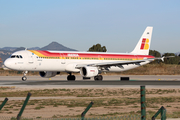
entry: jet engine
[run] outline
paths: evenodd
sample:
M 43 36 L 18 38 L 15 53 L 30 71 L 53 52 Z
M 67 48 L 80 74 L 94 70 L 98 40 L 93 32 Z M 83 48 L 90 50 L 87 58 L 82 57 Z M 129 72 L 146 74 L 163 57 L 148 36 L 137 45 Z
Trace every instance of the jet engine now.
M 48 78 L 50 78 L 56 76 L 58 74 L 60 74 L 60 72 L 56 72 L 52 71 L 54 72 L 48 71 L 40 71 L 39 73 L 41 77 Z
M 84 77 L 90 77 L 97 76 L 99 72 L 98 68 L 96 67 L 84 66 L 86 67 L 82 67 L 80 70 L 80 74 Z

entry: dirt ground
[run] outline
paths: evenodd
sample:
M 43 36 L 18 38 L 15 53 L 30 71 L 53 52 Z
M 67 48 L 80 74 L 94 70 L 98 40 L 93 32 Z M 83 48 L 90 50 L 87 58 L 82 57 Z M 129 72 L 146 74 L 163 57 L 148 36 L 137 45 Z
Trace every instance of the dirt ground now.
M 91 101 L 94 103 L 90 110 L 87 112 L 86 117 L 90 117 L 113 116 L 136 115 L 141 115 L 140 93 L 140 89 L 134 88 L 120 88 L 122 89 L 116 88 L 98 88 L 80 89 L 76 88 L 72 89 L 38 89 L 34 90 L 28 89 L 20 90 L 15 88 L 9 87 L 0 87 L 0 105 L 5 97 L 9 97 L 9 100 L 0 112 L 0 116 L 7 116 L 16 117 L 20 110 L 22 106 L 26 96 L 28 92 L 33 93 L 26 107 L 22 116 L 30 118 L 63 118 L 68 117 L 72 118 L 79 117 Z M 167 113 L 167 117 L 172 118 L 180 118 L 180 89 L 146 89 L 146 108 L 147 118 L 150 119 L 158 110 L 162 106 L 166 107 Z

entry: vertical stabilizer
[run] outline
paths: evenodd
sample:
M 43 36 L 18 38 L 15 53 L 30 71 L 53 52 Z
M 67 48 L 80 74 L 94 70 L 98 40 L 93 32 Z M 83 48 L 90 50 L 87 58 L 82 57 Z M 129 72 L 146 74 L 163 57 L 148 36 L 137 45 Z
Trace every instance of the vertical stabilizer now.
M 148 55 L 149 53 L 150 46 L 152 33 L 153 29 L 153 27 L 147 27 L 144 32 L 139 41 L 134 49 L 131 53 L 136 54 L 144 55 Z

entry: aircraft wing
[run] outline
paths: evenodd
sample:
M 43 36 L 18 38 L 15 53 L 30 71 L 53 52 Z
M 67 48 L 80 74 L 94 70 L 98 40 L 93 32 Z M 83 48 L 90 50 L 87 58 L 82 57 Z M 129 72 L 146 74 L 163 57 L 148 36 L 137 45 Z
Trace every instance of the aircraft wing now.
M 79 69 L 85 66 L 89 66 L 100 67 L 104 67 L 117 66 L 122 67 L 122 65 L 126 65 L 133 64 L 140 65 L 140 63 L 148 61 L 151 61 L 149 62 L 156 60 L 160 59 L 160 60 L 164 61 L 164 58 L 168 58 L 173 57 L 175 56 L 165 56 L 167 57 L 164 56 L 162 57 L 148 58 L 149 59 L 140 60 L 126 61 L 122 61 L 108 62 L 93 63 L 91 64 L 77 64 L 76 67 L 77 68 Z
M 91 64 L 79 64 L 75 67 L 77 68 L 81 68 L 85 66 L 90 66 L 99 67 L 103 67 L 118 66 L 132 64 L 140 65 L 141 62 L 152 61 L 151 59 L 144 59 L 146 60 L 141 60 L 127 61 L 122 61 L 108 62 L 95 63 Z
M 164 61 L 164 58 L 168 58 L 173 57 L 175 56 L 168 56 L 166 57 L 162 57 L 150 58 L 142 60 L 138 60 L 128 61 L 122 61 L 108 62 L 93 63 L 91 64 L 78 64 L 77 63 L 76 68 L 79 69 L 85 66 L 101 67 L 105 67 L 116 66 L 122 67 L 122 65 L 126 65 L 133 64 L 140 65 L 140 63 L 148 61 L 152 61 L 160 59 L 160 60 Z

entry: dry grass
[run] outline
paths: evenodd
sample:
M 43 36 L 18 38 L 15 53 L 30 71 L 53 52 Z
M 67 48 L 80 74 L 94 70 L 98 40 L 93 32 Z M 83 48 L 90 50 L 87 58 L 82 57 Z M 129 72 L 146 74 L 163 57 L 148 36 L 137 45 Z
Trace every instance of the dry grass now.
M 51 118 L 55 115 L 57 118 L 68 117 L 79 117 L 82 112 L 91 101 L 95 102 L 93 106 L 87 114 L 87 117 L 113 116 L 136 115 L 140 115 L 140 89 L 135 88 L 131 89 L 124 88 L 122 89 L 116 88 L 106 89 L 108 88 L 100 89 L 46 89 L 42 90 L 18 91 L 14 91 L 14 89 L 8 88 L 2 89 L 2 93 L 0 96 L 6 96 L 11 97 L 15 96 L 17 97 L 22 96 L 26 96 L 27 92 L 31 92 L 33 97 L 40 95 L 43 96 L 56 96 L 58 97 L 63 95 L 64 99 L 57 99 L 53 98 L 46 99 L 32 100 L 30 99 L 23 115 L 25 117 L 32 117 L 37 118 L 35 117 Z M 161 106 L 164 106 L 167 110 L 167 118 L 173 118 L 180 117 L 180 103 L 179 105 L 180 99 L 180 89 L 146 89 L 146 103 L 147 119 L 150 119 Z M 16 116 L 18 113 L 23 103 L 23 100 L 9 100 L 0 113 L 0 115 L 7 116 Z M 68 97 L 73 96 L 73 99 Z

